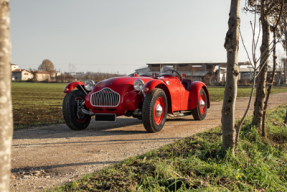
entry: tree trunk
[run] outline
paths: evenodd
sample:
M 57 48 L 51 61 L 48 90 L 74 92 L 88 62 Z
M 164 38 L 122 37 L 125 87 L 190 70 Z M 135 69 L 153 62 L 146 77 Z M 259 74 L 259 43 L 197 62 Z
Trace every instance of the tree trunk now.
M 265 138 L 267 138 L 267 134 L 265 126 L 265 121 L 267 109 L 269 97 L 271 92 L 272 86 L 274 82 L 274 79 L 276 71 L 276 57 L 277 59 L 276 54 L 276 39 L 275 35 L 276 31 L 274 31 L 273 34 L 273 41 L 274 45 L 273 54 L 273 71 L 270 84 L 269 85 L 269 89 L 268 87 L 266 98 L 265 98 L 263 114 L 262 119 L 262 136 Z
M 287 109 L 286 112 L 284 123 L 286 124 L 287 122 Z
M 260 66 L 262 69 L 258 77 L 256 88 L 256 96 L 254 106 L 254 114 L 252 122 L 253 125 L 256 125 L 256 127 L 261 127 L 262 118 L 263 114 L 263 107 L 265 96 L 265 87 L 267 74 L 269 59 L 268 61 L 270 48 L 269 45 L 270 37 L 270 33 L 269 16 L 264 14 L 264 4 L 265 0 L 261 0 L 261 13 L 262 33 L 262 44 L 260 48 L 261 53 Z
M 284 22 L 284 27 L 285 31 L 284 29 L 285 34 L 284 32 L 285 38 L 285 46 L 286 58 L 287 58 L 287 24 L 286 22 L 287 18 L 285 15 Z M 284 59 L 284 77 L 283 84 L 287 83 L 287 59 L 286 59 Z
M 9 24 L 10 26 L 9 7 L 9 0 L 0 0 L 0 192 L 8 192 L 9 190 L 10 171 L 11 167 L 10 163 L 11 159 L 11 149 L 13 126 L 12 105 L 11 98 L 11 78 L 10 55 L 11 51 L 10 36 L 10 29 Z
M 224 46 L 227 51 L 227 71 L 225 88 L 223 105 L 222 110 L 222 116 L 221 120 L 222 126 L 222 149 L 224 150 L 231 149 L 234 154 L 234 150 L 236 141 L 235 116 L 234 118 L 235 112 L 235 107 L 237 92 L 237 80 L 239 72 L 238 69 L 238 56 L 239 36 L 239 32 L 240 20 L 239 16 L 240 0 L 231 0 L 231 4 L 230 9 L 228 25 L 229 27 L 228 31 L 226 35 Z
M 276 37 L 278 22 L 279 24 L 282 14 L 283 14 L 284 0 L 282 0 L 281 4 L 281 8 L 279 16 L 276 22 L 275 26 L 273 26 L 273 31 L 272 29 L 273 35 L 273 70 L 271 81 L 268 89 L 266 98 L 265 98 L 263 114 L 262 123 L 262 136 L 265 138 L 267 138 L 267 134 L 265 126 L 265 121 L 268 104 L 269 97 L 271 93 L 272 87 L 274 82 L 276 71 L 276 67 L 277 63 L 276 62 L 277 58 L 276 53 Z

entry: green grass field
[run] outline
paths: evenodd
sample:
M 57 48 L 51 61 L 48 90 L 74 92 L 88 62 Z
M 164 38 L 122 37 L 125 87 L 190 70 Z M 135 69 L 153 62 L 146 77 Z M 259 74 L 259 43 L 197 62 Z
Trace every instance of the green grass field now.
M 12 83 L 12 96 L 13 108 L 14 128 L 20 128 L 38 125 L 51 124 L 62 123 L 64 122 L 61 109 L 62 105 L 62 101 L 65 95 L 63 91 L 66 85 L 67 84 L 49 83 Z
M 222 87 L 210 87 L 208 88 L 210 95 L 211 101 L 219 101 L 223 100 L 224 90 L 226 88 Z M 238 88 L 237 97 L 248 97 L 250 95 L 251 89 L 252 88 L 247 87 L 245 88 Z M 287 87 L 278 87 L 274 86 L 272 89 L 272 94 L 280 93 L 285 92 L 287 92 Z M 255 89 L 254 96 L 255 96 L 256 91 Z
M 52 124 L 63 123 L 64 121 L 62 117 L 62 110 L 61 112 L 62 101 L 65 95 L 63 91 L 66 85 L 67 84 L 53 83 L 18 83 L 14 82 L 12 85 L 13 114 L 14 118 L 14 128 L 22 128 L 39 125 Z M 223 99 L 224 89 L 223 87 L 210 87 L 209 89 L 211 101 L 219 101 Z M 245 97 L 249 95 L 251 88 L 238 88 L 238 97 Z M 274 87 L 272 93 L 278 93 L 287 91 L 287 87 Z
M 90 191 L 193 191 L 205 191 L 209 192 L 222 191 L 287 191 L 287 127 L 283 122 L 285 115 L 287 105 L 283 105 L 270 111 L 267 115 L 267 122 L 266 126 L 268 134 L 268 139 L 262 139 L 256 128 L 251 126 L 251 117 L 247 118 L 243 125 L 240 135 L 240 140 L 237 153 L 234 157 L 229 151 L 225 155 L 221 150 L 221 128 L 219 127 L 213 129 L 175 142 L 137 157 L 132 157 L 112 166 L 105 168 L 100 171 L 84 176 L 80 179 L 61 186 L 54 189 L 46 190 L 48 192 L 62 192 L 75 191 L 79 192 Z

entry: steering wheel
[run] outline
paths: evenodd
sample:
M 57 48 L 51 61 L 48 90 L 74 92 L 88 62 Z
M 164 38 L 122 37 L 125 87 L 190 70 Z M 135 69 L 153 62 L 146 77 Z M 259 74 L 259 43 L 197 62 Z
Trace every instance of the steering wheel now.
M 177 71 L 173 70 L 173 72 L 175 72 L 177 77 L 179 78 L 182 83 L 182 79 L 181 76 Z

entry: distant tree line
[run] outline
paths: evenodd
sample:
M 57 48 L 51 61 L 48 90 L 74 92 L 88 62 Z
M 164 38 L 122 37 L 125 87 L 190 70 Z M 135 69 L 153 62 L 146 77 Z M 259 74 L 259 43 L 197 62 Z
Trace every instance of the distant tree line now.
M 59 82 L 64 82 L 81 81 L 83 82 L 89 79 L 93 80 L 96 83 L 109 78 L 122 76 L 124 76 L 119 74 L 113 73 L 108 73 L 92 72 L 89 72 L 85 73 L 80 73 L 73 75 L 72 75 L 68 73 L 61 74 L 61 75 L 56 77 L 56 81 Z
M 109 73 L 91 72 L 83 73 L 85 72 L 74 73 L 76 72 L 70 73 L 66 72 L 62 74 L 58 75 L 57 74 L 54 64 L 48 59 L 46 59 L 42 61 L 43 62 L 39 65 L 38 69 L 31 69 L 30 67 L 29 71 L 33 74 L 33 78 L 28 80 L 29 81 L 36 82 L 38 81 L 36 77 L 37 72 L 40 71 L 46 71 L 50 73 L 51 77 L 51 81 L 58 82 L 66 82 L 66 83 L 74 81 L 81 81 L 83 82 L 89 79 L 90 79 L 96 82 L 96 83 L 109 78 L 122 76 L 124 76 L 117 73 Z M 47 81 L 49 81 L 48 78 Z M 53 74 L 53 78 L 52 76 Z

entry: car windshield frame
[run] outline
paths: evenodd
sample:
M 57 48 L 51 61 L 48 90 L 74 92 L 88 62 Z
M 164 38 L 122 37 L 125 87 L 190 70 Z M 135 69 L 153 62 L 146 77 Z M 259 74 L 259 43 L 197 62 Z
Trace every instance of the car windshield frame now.
M 167 75 L 175 77 L 176 75 L 174 73 L 175 70 L 174 70 L 173 66 L 163 66 L 160 70 L 159 74 L 158 72 L 156 73 L 152 73 L 151 71 L 143 73 L 138 74 L 139 76 L 154 77 L 152 76 L 158 77 L 162 76 Z

